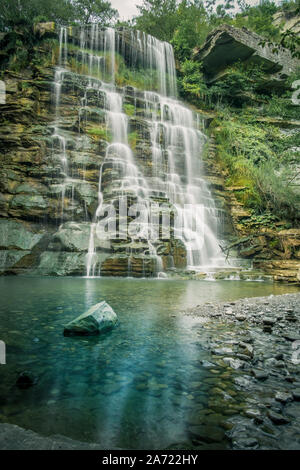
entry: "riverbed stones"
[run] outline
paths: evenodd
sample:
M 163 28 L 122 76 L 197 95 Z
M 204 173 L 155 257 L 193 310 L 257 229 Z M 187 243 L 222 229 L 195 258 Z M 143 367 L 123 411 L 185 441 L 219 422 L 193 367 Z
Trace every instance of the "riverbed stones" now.
M 293 397 L 295 401 L 300 401 L 300 388 L 293 390 Z
M 254 369 L 252 371 L 253 376 L 258 380 L 263 381 L 264 381 L 268 379 L 269 375 L 268 373 L 262 370 Z
M 231 367 L 231 368 L 236 369 L 240 369 L 244 367 L 245 363 L 245 362 L 241 360 L 228 357 L 224 357 L 226 358 L 223 358 L 223 361 Z
M 290 421 L 290 419 L 285 416 L 284 416 L 281 414 L 272 410 L 268 410 L 268 416 L 273 423 L 277 425 L 279 425 L 288 424 Z
M 210 425 L 191 425 L 193 426 L 189 426 L 188 431 L 191 436 L 192 440 L 197 441 L 202 441 L 208 443 L 216 443 L 221 442 L 224 438 L 224 433 L 221 429 L 216 426 Z
M 242 438 L 237 438 L 233 440 L 233 447 L 237 449 L 255 449 L 258 447 L 258 443 L 257 439 L 250 437 L 240 437 Z
M 280 392 L 280 391 L 275 394 L 275 400 L 277 400 L 277 401 L 285 404 L 286 403 L 293 400 L 293 395 L 290 393 L 284 392 Z
M 241 322 L 246 320 L 246 315 L 245 315 L 241 313 L 239 314 L 237 314 L 235 318 L 239 321 Z
M 85 336 L 101 334 L 106 332 L 112 329 L 116 326 L 118 319 L 116 314 L 110 306 L 104 301 L 103 301 L 93 306 L 84 313 L 72 321 L 67 324 L 64 329 L 64 336 Z

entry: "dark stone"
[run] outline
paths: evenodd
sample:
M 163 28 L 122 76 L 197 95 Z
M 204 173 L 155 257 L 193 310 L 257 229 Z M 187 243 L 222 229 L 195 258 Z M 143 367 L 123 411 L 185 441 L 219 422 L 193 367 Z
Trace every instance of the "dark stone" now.
M 37 378 L 32 372 L 28 371 L 23 371 L 25 372 L 20 373 L 17 379 L 16 384 L 18 388 L 22 389 L 26 389 L 36 384 L 38 380 Z
M 285 404 L 286 403 L 293 400 L 293 396 L 289 393 L 283 392 L 277 392 L 275 396 L 275 400 L 276 400 L 280 402 Z
M 188 429 L 189 433 L 194 440 L 198 441 L 202 441 L 208 443 L 214 443 L 221 442 L 224 438 L 224 434 L 221 429 L 215 426 L 209 425 L 202 425 L 196 426 L 198 425 L 194 426 L 190 426 Z
M 276 323 L 276 319 L 269 317 L 264 317 L 263 320 L 264 325 L 267 325 L 272 326 Z
M 292 392 L 293 394 L 294 400 L 296 401 L 300 401 L 300 389 L 296 389 Z
M 249 437 L 251 438 L 238 438 L 238 439 L 233 441 L 233 444 L 234 448 L 241 449 L 256 448 L 258 447 L 258 443 L 257 439 L 253 438 Z
M 290 421 L 289 419 L 281 414 L 271 410 L 268 411 L 268 416 L 274 424 L 280 425 L 284 424 L 288 424 Z
M 269 374 L 262 370 L 254 369 L 253 368 L 252 373 L 257 380 L 264 381 L 269 377 Z

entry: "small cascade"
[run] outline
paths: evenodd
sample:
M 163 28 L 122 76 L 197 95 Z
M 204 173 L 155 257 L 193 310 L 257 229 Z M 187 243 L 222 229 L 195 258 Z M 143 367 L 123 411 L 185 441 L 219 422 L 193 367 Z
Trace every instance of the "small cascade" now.
M 185 106 L 177 99 L 175 61 L 171 45 L 144 33 L 122 29 L 102 28 L 95 24 L 79 28 L 69 38 L 67 28 L 61 28 L 60 34 L 59 63 L 55 73 L 54 89 L 55 121 L 52 139 L 61 161 L 61 169 L 64 179 L 62 186 L 62 220 L 64 220 L 64 203 L 66 192 L 71 187 L 72 201 L 79 181 L 72 179 L 69 167 L 67 146 L 60 110 L 65 84 L 78 90 L 78 134 L 74 139 L 78 147 L 87 136 L 87 132 L 100 137 L 98 190 L 97 205 L 92 214 L 84 207 L 84 221 L 89 227 L 89 235 L 86 257 L 86 276 L 91 277 L 123 270 L 121 274 L 146 276 L 153 275 L 163 277 L 165 269 L 177 267 L 200 271 L 210 271 L 227 265 L 221 249 L 221 218 L 203 174 L 201 157 L 206 140 L 203 130 L 203 121 L 199 115 Z M 108 239 L 103 231 L 99 231 L 105 220 L 107 226 L 112 223 L 114 210 L 117 215 L 117 232 Z M 140 86 L 130 86 L 131 75 L 133 84 L 136 80 Z M 130 83 L 123 83 L 127 76 Z M 140 83 L 141 75 L 144 81 Z

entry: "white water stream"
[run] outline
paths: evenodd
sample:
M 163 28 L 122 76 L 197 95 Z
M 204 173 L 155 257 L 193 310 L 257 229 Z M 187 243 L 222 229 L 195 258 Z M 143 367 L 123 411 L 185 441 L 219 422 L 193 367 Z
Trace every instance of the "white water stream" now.
M 152 202 L 161 197 L 170 206 L 177 216 L 173 235 L 184 242 L 187 254 L 187 269 L 208 270 L 227 265 L 221 249 L 218 234 L 220 223 L 220 215 L 216 207 L 208 185 L 202 175 L 201 157 L 206 138 L 201 129 L 202 123 L 198 115 L 177 100 L 175 61 L 171 45 L 138 31 L 116 31 L 112 28 L 102 29 L 94 23 L 88 27 L 81 28 L 78 50 L 78 57 L 87 70 L 87 82 L 86 91 L 93 89 L 103 96 L 107 130 L 110 134 L 111 140 L 107 147 L 105 157 L 100 167 L 99 175 L 98 206 L 91 223 L 89 248 L 87 253 L 86 270 L 87 277 L 99 275 L 101 271 L 96 251 L 97 224 L 103 215 L 104 196 L 103 191 L 103 175 L 108 167 L 116 175 L 111 184 L 114 191 L 112 203 L 119 197 L 129 196 L 134 197 L 138 204 L 144 208 L 144 220 L 150 220 L 149 213 Z M 143 120 L 149 130 L 152 156 L 152 175 L 144 174 L 128 142 L 129 117 L 124 111 L 124 90 L 116 85 L 116 57 L 122 54 L 128 58 L 133 67 L 142 67 L 153 79 L 152 90 L 143 91 L 132 88 L 133 101 L 144 103 Z M 60 37 L 59 63 L 55 75 L 54 89 L 56 112 L 56 122 L 53 140 L 59 142 L 61 161 L 65 179 L 62 190 L 62 216 L 64 207 L 65 187 L 69 180 L 66 142 L 59 128 L 60 119 L 61 89 L 65 73 L 68 69 L 68 36 L 66 28 L 61 28 Z M 145 224 L 145 231 L 141 223 L 136 239 L 147 239 L 148 254 L 156 259 L 156 270 L 158 275 L 163 269 L 162 261 L 152 240 L 153 224 Z M 84 111 L 88 109 L 88 100 L 84 98 L 79 109 L 79 122 Z M 128 252 L 128 275 L 131 270 L 131 254 Z M 135 236 L 131 235 L 131 241 L 135 241 Z

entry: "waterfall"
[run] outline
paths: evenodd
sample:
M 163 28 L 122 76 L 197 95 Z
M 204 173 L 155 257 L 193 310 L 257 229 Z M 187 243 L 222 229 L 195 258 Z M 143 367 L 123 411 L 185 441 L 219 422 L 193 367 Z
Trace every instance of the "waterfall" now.
M 78 105 L 78 140 L 91 115 L 99 116 L 99 124 L 105 127 L 107 143 L 105 153 L 99 161 L 98 203 L 90 223 L 85 208 L 85 222 L 90 224 L 89 244 L 86 257 L 86 273 L 89 277 L 101 274 L 102 267 L 98 257 L 99 224 L 104 218 L 108 205 L 114 208 L 120 200 L 127 201 L 126 214 L 122 220 L 119 213 L 119 230 L 125 219 L 133 219 L 138 214 L 136 225 L 132 222 L 130 230 L 125 227 L 126 236 L 122 245 L 118 234 L 113 238 L 114 250 L 126 256 L 127 274 L 134 273 L 135 255 L 141 260 L 141 276 L 146 272 L 148 260 L 154 261 L 154 274 L 159 275 L 165 268 L 167 258 L 171 267 L 176 265 L 174 258 L 179 249 L 186 251 L 186 268 L 196 270 L 206 270 L 227 265 L 220 247 L 220 215 L 203 174 L 201 157 L 206 140 L 203 130 L 203 122 L 199 115 L 191 110 L 177 99 L 175 60 L 171 45 L 139 31 L 105 29 L 94 24 L 83 27 L 70 40 L 67 28 L 60 28 L 59 64 L 56 70 L 54 84 L 55 124 L 52 140 L 59 143 L 62 172 L 65 178 L 62 188 L 62 220 L 66 187 L 70 180 L 66 142 L 60 126 L 60 112 L 62 88 L 67 78 L 84 84 L 84 93 Z M 169 223 L 169 233 L 160 219 Z M 133 202 L 136 209 L 130 208 L 128 201 Z M 131 86 L 130 80 L 137 82 L 137 86 Z M 155 237 L 160 231 L 164 234 L 159 237 Z M 68 63 L 71 55 L 73 64 Z

